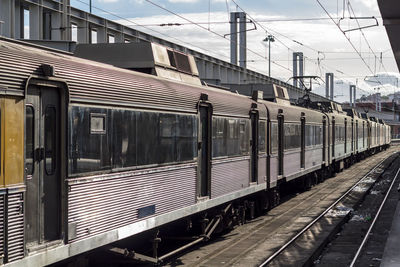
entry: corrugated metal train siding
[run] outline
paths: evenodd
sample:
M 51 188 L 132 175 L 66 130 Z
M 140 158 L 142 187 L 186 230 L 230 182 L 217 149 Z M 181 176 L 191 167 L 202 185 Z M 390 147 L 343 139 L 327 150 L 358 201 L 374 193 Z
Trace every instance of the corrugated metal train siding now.
M 266 183 L 267 175 L 267 157 L 265 156 L 260 156 L 258 160 L 258 184 L 265 183 Z
M 134 223 L 141 220 L 138 217 L 138 209 L 150 206 L 155 204 L 155 214 L 150 216 L 155 216 L 195 204 L 196 196 L 196 166 L 191 166 L 186 168 L 143 174 L 134 175 L 133 173 L 119 177 L 112 174 L 107 178 L 95 181 L 83 182 L 69 181 L 70 190 L 69 195 L 69 223 L 76 223 L 77 227 L 76 231 L 77 235 L 71 242 L 84 238 Z
M 14 261 L 20 259 L 24 257 L 24 225 L 23 202 L 23 195 L 22 191 L 17 193 L 9 193 L 8 196 L 8 257 L 8 262 Z
M 211 171 L 212 175 L 211 184 L 211 198 L 213 198 L 248 187 L 249 185 L 249 177 L 250 159 L 246 158 L 247 159 L 242 159 L 231 161 L 221 160 L 213 162 Z
M 0 84 L 9 88 L 23 90 L 27 79 L 31 75 L 42 75 L 40 67 L 43 63 L 55 66 L 57 78 L 65 79 L 69 84 L 71 101 L 100 101 L 104 103 L 120 103 L 146 107 L 151 106 L 162 108 L 185 110 L 191 112 L 197 112 L 197 104 L 201 93 L 207 93 L 213 105 L 213 109 L 216 114 L 248 116 L 252 101 L 244 97 L 239 97 L 231 93 L 186 85 L 136 74 L 135 72 L 122 70 L 114 67 L 73 57 L 23 46 L 16 44 L 0 41 Z

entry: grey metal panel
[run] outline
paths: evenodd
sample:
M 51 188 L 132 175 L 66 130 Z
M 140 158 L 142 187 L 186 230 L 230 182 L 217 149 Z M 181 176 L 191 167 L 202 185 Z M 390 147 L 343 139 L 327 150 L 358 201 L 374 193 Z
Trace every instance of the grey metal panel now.
M 20 259 L 24 257 L 24 225 L 23 202 L 23 192 L 18 192 L 14 193 L 9 193 L 7 197 L 8 197 L 8 218 L 7 222 L 8 244 L 8 261 L 14 261 Z
M 85 180 L 81 181 L 74 179 L 69 180 L 69 208 L 68 215 L 70 224 L 76 224 L 76 238 L 69 240 L 73 242 L 80 239 L 106 232 L 116 228 L 125 226 L 144 219 L 162 214 L 195 204 L 196 194 L 196 168 L 193 164 L 184 168 L 147 173 L 143 172 L 135 175 L 135 172 L 128 172 L 124 174 L 112 174 L 104 176 L 100 179 L 94 179 L 90 181 Z M 155 205 L 155 214 L 149 216 L 145 218 L 138 218 L 138 209 L 147 207 Z
M 202 93 L 209 95 L 209 99 L 213 105 L 214 113 L 235 116 L 248 116 L 252 101 L 245 97 L 221 90 L 198 86 L 189 86 L 183 83 L 170 81 L 152 76 L 118 68 L 103 64 L 52 52 L 8 42 L 0 41 L 0 85 L 12 89 L 23 90 L 27 79 L 30 75 L 43 75 L 40 65 L 45 64 L 54 65 L 57 78 L 65 79 L 69 85 L 71 102 L 94 101 L 106 104 L 117 104 L 165 109 L 184 110 L 190 112 L 197 112 L 197 104 Z
M 245 188 L 249 186 L 250 159 L 246 157 L 247 158 L 240 158 L 233 160 L 218 160 L 212 162 L 211 179 L 211 198 L 213 198 Z
M 266 183 L 267 175 L 267 160 L 266 156 L 262 155 L 264 156 L 259 156 L 258 165 L 258 182 L 259 184 L 264 183 Z

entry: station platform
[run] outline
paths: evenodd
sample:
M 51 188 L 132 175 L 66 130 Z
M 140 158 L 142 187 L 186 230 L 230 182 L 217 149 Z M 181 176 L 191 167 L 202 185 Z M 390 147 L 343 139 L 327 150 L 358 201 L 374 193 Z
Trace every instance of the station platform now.
M 389 235 L 384 250 L 384 252 L 380 266 L 387 267 L 400 267 L 400 249 L 399 251 L 400 245 L 400 192 L 399 193 L 399 198 L 393 219 L 392 224 Z M 400 185 L 398 190 L 400 191 Z

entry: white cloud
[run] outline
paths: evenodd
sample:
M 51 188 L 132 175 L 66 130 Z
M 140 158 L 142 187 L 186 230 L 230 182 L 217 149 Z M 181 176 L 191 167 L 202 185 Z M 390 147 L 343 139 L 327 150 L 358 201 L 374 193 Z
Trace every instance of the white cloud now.
M 120 1 L 118 0 L 99 0 L 99 2 L 108 3 L 114 3 Z

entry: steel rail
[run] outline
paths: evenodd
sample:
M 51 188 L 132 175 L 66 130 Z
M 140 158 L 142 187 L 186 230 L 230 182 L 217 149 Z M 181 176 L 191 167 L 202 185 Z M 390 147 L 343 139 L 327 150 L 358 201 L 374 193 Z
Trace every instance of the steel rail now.
M 366 243 L 373 228 L 377 220 L 388 197 L 395 182 L 396 181 L 400 171 L 400 168 L 399 168 L 383 200 L 375 216 L 373 221 L 370 226 L 361 244 L 350 265 L 350 267 L 352 267 L 355 265 L 356 261 L 360 255 L 361 251 Z
M 390 157 L 390 156 L 381 161 L 373 168 L 366 174 L 355 184 L 349 189 L 340 197 L 324 211 L 317 217 L 306 226 L 303 229 L 287 242 L 278 250 L 273 254 L 259 266 L 262 267 L 266 266 L 273 260 L 282 252 L 295 241 L 308 230 L 318 221 L 334 207 L 344 198 L 369 175 L 373 172 L 386 160 Z M 393 153 L 394 154 L 397 152 Z

